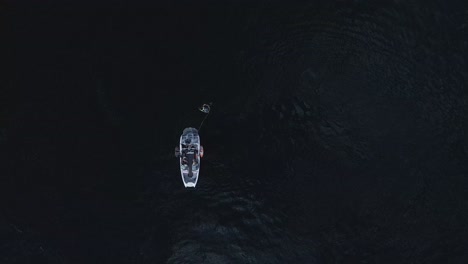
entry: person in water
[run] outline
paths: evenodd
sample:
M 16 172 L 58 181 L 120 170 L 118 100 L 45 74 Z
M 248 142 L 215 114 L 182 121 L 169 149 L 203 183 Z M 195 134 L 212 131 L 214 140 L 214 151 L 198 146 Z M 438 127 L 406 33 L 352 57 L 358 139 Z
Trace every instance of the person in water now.
M 209 104 L 204 104 L 200 107 L 199 108 L 200 111 L 207 114 L 210 112 L 210 107 L 211 103 Z

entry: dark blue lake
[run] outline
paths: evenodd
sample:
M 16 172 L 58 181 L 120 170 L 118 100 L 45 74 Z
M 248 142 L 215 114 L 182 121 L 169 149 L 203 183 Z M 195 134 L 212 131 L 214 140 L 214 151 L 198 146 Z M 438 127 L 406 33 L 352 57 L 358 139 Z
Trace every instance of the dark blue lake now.
M 467 56 L 468 5 L 462 1 L 384 1 L 300 1 L 216 2 L 84 1 L 8 2 L 2 9 L 5 23 L 2 56 L 5 67 L 0 93 L 0 173 L 1 177 L 0 263 L 412 263 L 466 263 L 468 259 L 468 197 L 468 79 Z M 174 149 L 184 128 L 199 126 L 205 116 L 197 107 L 213 101 L 212 109 L 199 132 L 205 152 L 196 189 L 184 189 Z

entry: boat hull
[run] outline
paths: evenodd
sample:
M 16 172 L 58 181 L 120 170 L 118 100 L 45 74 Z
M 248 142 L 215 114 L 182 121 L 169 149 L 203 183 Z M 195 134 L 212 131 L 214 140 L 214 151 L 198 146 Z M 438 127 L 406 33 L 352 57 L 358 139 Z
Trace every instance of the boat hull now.
M 199 155 L 201 147 L 200 142 L 200 138 L 198 134 L 198 130 L 194 128 L 185 128 L 180 138 L 179 145 L 180 152 L 184 152 L 188 155 L 194 155 L 192 167 L 191 176 L 190 175 L 190 171 L 187 162 L 184 163 L 183 158 L 183 154 L 179 157 L 180 171 L 183 183 L 186 188 L 195 188 L 197 184 L 199 176 L 200 166 L 200 155 Z M 188 139 L 194 148 L 188 150 L 186 143 Z

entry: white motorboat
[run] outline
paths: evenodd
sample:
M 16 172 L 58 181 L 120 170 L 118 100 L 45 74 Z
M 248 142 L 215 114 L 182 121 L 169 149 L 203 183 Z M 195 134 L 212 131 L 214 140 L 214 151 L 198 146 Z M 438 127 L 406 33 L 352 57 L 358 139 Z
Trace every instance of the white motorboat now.
M 203 148 L 200 143 L 200 138 L 197 129 L 190 127 L 184 129 L 179 141 L 179 145 L 180 146 L 176 147 L 175 154 L 179 159 L 181 176 L 185 187 L 196 187 L 197 182 L 199 177 L 200 165 L 200 161 L 203 156 Z

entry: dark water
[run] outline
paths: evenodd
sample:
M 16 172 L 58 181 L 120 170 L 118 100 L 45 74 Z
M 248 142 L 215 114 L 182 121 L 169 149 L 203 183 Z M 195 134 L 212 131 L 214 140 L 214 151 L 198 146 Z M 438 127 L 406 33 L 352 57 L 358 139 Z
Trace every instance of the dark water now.
M 3 7 L 5 29 L 2 53 L 6 67 L 2 80 L 0 138 L 1 178 L 0 263 L 466 263 L 468 259 L 467 200 L 468 168 L 467 45 L 468 5 L 458 2 L 389 1 L 385 2 L 341 1 L 226 3 L 112 2 L 9 3 Z M 214 102 L 213 110 L 200 132 L 206 154 L 196 190 L 184 190 L 172 151 L 184 127 L 198 126 L 204 115 L 195 109 L 204 102 Z

